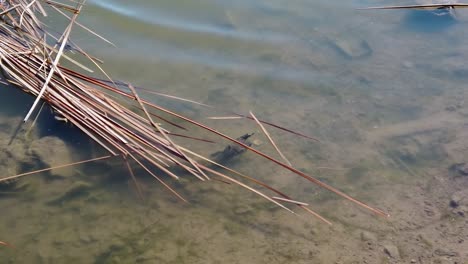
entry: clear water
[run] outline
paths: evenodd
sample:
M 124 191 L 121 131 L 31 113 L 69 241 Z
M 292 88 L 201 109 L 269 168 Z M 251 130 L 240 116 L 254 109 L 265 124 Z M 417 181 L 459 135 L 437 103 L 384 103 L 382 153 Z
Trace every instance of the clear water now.
M 68 170 L 66 179 L 55 179 L 47 172 L 22 179 L 29 187 L 14 194 L 0 193 L 0 240 L 13 244 L 16 248 L 0 248 L 0 263 L 367 263 L 394 263 L 383 249 L 388 240 L 400 248 L 400 260 L 406 263 L 419 257 L 428 260 L 433 251 L 411 247 L 408 223 L 415 222 L 424 227 L 436 220 L 419 212 L 423 198 L 415 196 L 416 190 L 430 197 L 435 174 L 447 174 L 447 167 L 456 162 L 463 162 L 463 130 L 467 112 L 464 105 L 468 67 L 467 11 L 460 10 L 459 21 L 419 11 L 383 11 L 355 10 L 360 7 L 396 3 L 389 1 L 281 1 L 171 0 L 151 1 L 89 0 L 78 21 L 115 43 L 117 49 L 76 27 L 72 39 L 91 54 L 104 60 L 103 68 L 115 79 L 124 80 L 149 89 L 213 105 L 220 109 L 245 113 L 252 110 L 258 117 L 318 138 L 320 143 L 308 141 L 274 129 L 268 129 L 294 166 L 392 215 L 387 219 L 377 217 L 286 172 L 248 153 L 231 164 L 234 168 L 259 178 L 311 204 L 312 208 L 332 221 L 331 228 L 297 208 L 298 216 L 276 208 L 258 197 L 239 188 L 216 182 L 198 182 L 190 179 L 174 185 L 190 200 L 190 204 L 182 204 L 150 178 L 138 172 L 145 199 L 142 203 L 125 168 L 118 160 L 88 165 Z M 15 144 L 8 144 L 17 126 L 32 102 L 32 98 L 2 86 L 0 111 L 2 117 L 0 149 L 5 149 L 2 167 L 4 176 L 42 167 L 40 163 L 27 160 L 30 145 L 40 137 L 55 136 L 65 141 L 70 150 L 69 160 L 57 155 L 55 162 L 84 159 L 104 153 L 75 128 L 56 122 L 46 110 L 28 138 L 21 129 Z M 255 123 L 205 120 L 206 116 L 219 115 L 219 111 L 213 111 L 148 94 L 141 94 L 146 98 L 215 127 L 234 137 L 256 131 L 256 139 L 263 142 L 258 148 L 276 155 Z M 438 220 L 453 217 L 445 204 L 451 192 L 449 183 L 437 194 L 441 197 Z M 224 148 L 225 142 L 207 146 L 188 141 L 183 143 L 207 154 Z M 368 245 L 361 237 L 363 231 L 375 233 L 377 240 Z M 63 193 L 81 184 L 87 190 L 71 197 Z M 45 19 L 60 28 L 64 21 L 53 16 Z M 438 240 L 428 232 L 427 240 Z

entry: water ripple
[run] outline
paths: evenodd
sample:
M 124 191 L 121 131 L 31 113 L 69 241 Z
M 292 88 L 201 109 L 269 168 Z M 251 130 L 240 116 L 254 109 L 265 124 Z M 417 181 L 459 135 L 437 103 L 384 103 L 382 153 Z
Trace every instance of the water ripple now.
M 209 34 L 225 38 L 232 38 L 241 40 L 269 42 L 270 44 L 275 43 L 283 43 L 290 38 L 285 35 L 272 32 L 248 32 L 236 30 L 233 25 L 231 25 L 227 22 L 221 25 L 213 25 L 189 20 L 178 17 L 170 16 L 164 13 L 153 10 L 149 11 L 140 7 L 120 4 L 114 2 L 102 0 L 93 0 L 90 2 L 94 5 L 122 16 L 129 18 L 151 25 L 170 28 L 172 29 L 190 32 Z

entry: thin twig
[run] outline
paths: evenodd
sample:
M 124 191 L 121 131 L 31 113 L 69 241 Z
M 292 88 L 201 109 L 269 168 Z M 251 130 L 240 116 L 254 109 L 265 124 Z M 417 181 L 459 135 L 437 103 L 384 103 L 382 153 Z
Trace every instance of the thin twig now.
M 290 166 L 292 166 L 291 162 L 290 162 L 280 150 L 275 143 L 268 132 L 262 124 L 250 110 L 250 114 L 254 120 L 259 126 L 270 142 L 277 152 L 285 162 L 287 164 Z

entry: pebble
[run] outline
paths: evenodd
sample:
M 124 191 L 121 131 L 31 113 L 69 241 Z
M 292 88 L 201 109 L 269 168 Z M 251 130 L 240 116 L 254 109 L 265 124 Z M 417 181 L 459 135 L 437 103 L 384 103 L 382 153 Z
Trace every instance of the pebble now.
M 250 206 L 243 205 L 241 205 L 239 206 L 234 209 L 234 213 L 238 215 L 241 215 L 246 214 L 252 211 L 252 208 L 248 207 Z
M 410 61 L 404 61 L 403 63 L 403 67 L 409 69 L 409 68 L 413 68 L 414 66 L 414 64 Z
M 452 105 L 445 107 L 445 109 L 446 111 L 453 112 L 457 110 L 457 107 L 453 105 Z
M 383 245 L 384 251 L 387 255 L 391 257 L 391 258 L 398 259 L 400 258 L 400 254 L 398 248 L 394 245 L 390 243 L 387 243 Z
M 365 40 L 354 37 L 346 36 L 342 36 L 337 38 L 329 38 L 329 44 L 345 57 L 349 59 L 354 59 L 363 58 L 371 55 L 373 51 L 368 42 Z
M 367 231 L 362 231 L 360 235 L 362 241 L 377 241 L 377 237 L 374 233 Z
M 468 191 L 466 190 L 461 190 L 459 191 L 454 193 L 451 197 L 449 204 L 452 209 L 452 213 L 456 214 L 460 216 L 464 217 L 468 215 Z
M 458 257 L 459 255 L 459 253 L 454 251 L 449 251 L 442 249 L 436 249 L 434 252 L 435 255 L 449 257 Z
M 252 144 L 255 146 L 259 146 L 263 144 L 263 142 L 261 141 L 262 140 L 256 139 L 252 141 Z
M 157 258 L 158 254 L 154 251 L 150 249 L 151 250 L 147 251 L 141 255 L 136 258 L 136 261 L 139 262 L 145 262 L 151 260 L 155 260 Z
M 119 239 L 117 238 L 115 238 L 110 241 L 110 245 L 109 247 L 111 251 L 114 251 L 119 250 L 125 247 L 125 243 Z
M 464 163 L 455 163 L 449 167 L 449 170 L 457 173 L 464 176 L 468 176 L 468 164 Z
M 464 217 L 468 215 L 468 207 L 464 206 L 460 206 L 456 208 L 452 210 L 452 212 L 460 216 Z
M 459 192 L 455 192 L 451 197 L 450 204 L 451 207 L 455 208 L 461 205 L 461 203 L 464 199 L 465 197 L 465 193 L 462 191 L 457 191 Z
M 463 175 L 466 176 L 468 175 L 468 166 L 465 162 L 465 164 L 462 165 L 464 166 L 460 166 L 458 169 L 458 172 Z
M 87 234 L 80 234 L 79 237 L 80 241 L 85 244 L 91 243 L 93 241 L 92 237 L 91 237 Z

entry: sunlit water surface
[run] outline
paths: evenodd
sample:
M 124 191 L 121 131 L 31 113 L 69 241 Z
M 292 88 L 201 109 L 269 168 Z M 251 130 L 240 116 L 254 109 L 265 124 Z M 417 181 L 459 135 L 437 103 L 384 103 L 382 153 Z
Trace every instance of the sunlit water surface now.
M 462 9 L 459 21 L 425 12 L 407 11 L 355 10 L 360 7 L 393 3 L 385 1 L 223 0 L 162 0 L 158 1 L 89 0 L 78 20 L 114 43 L 114 47 L 76 26 L 71 37 L 81 48 L 104 61 L 103 68 L 114 79 L 128 81 L 137 86 L 215 106 L 215 110 L 142 92 L 140 96 L 214 127 L 234 137 L 254 131 L 259 149 L 279 158 L 257 125 L 251 121 L 207 120 L 206 116 L 229 115 L 230 111 L 248 113 L 250 109 L 258 117 L 317 138 L 320 142 L 310 141 L 267 126 L 278 145 L 296 168 L 392 214 L 388 220 L 378 217 L 313 185 L 249 153 L 244 154 L 228 165 L 256 177 L 304 201 L 335 224 L 331 228 L 299 208 L 293 208 L 300 216 L 293 215 L 240 188 L 218 182 L 199 182 L 188 175 L 179 184 L 169 180 L 191 203 L 185 204 L 173 197 L 142 171 L 138 171 L 144 202 L 140 199 L 126 169 L 119 160 L 90 164 L 59 172 L 63 177 L 53 177 L 50 172 L 24 177 L 25 188 L 0 190 L 0 239 L 13 244 L 16 248 L 0 248 L 0 263 L 366 263 L 383 263 L 396 260 L 382 249 L 389 240 L 404 252 L 399 257 L 406 261 L 427 254 L 416 249 L 404 251 L 405 242 L 396 240 L 411 218 L 422 225 L 433 220 L 412 212 L 417 211 L 419 199 L 411 196 L 417 188 L 430 183 L 429 168 L 444 173 L 450 164 L 463 161 L 450 146 L 466 119 L 464 100 L 468 75 L 468 33 Z M 32 103 L 32 98 L 2 86 L 0 111 L 2 115 L 0 148 L 8 154 L 1 156 L 2 177 L 43 167 L 40 162 L 28 160 L 31 144 L 46 136 L 60 137 L 68 147 L 67 160 L 56 150 L 56 165 L 105 154 L 75 128 L 55 121 L 46 109 L 31 133 L 25 134 L 30 125 L 25 125 L 12 144 L 8 144 L 20 121 Z M 218 144 L 204 144 L 180 140 L 184 144 L 207 155 L 224 148 L 227 143 L 212 136 Z M 66 20 L 54 15 L 43 20 L 54 24 L 59 32 L 66 24 Z M 361 240 L 363 231 L 373 233 L 378 239 L 371 245 Z M 77 193 L 66 193 L 77 188 Z

